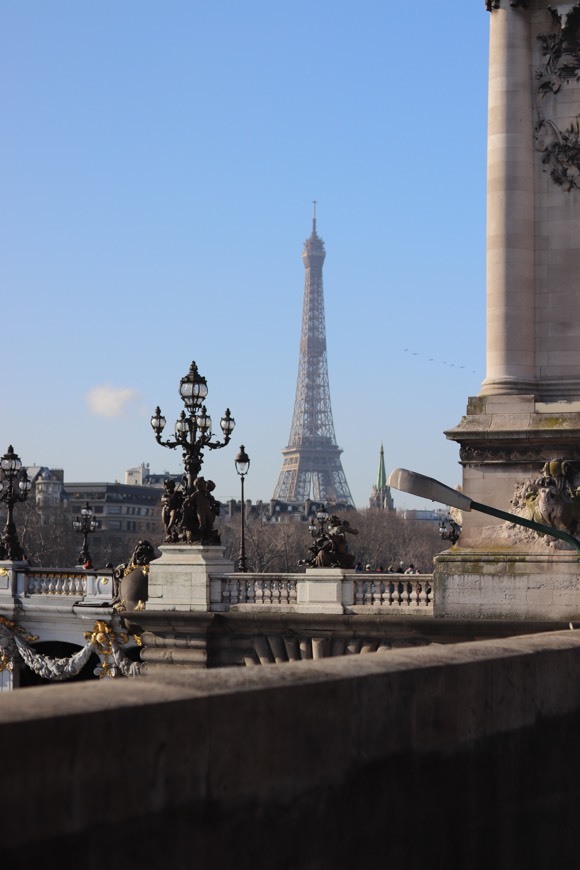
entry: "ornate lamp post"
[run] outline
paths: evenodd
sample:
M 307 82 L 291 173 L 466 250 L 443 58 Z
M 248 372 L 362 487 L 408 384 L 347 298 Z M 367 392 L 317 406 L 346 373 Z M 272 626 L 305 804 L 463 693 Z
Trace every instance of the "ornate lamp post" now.
M 31 487 L 31 482 L 28 477 L 26 469 L 22 467 L 21 460 L 10 445 L 7 451 L 0 459 L 0 500 L 7 504 L 8 512 L 7 521 L 0 542 L 0 558 L 15 561 L 22 561 L 24 557 L 23 551 L 19 542 L 13 518 L 13 509 L 16 502 L 26 500 Z
M 93 510 L 87 501 L 85 505 L 81 510 L 80 513 L 72 522 L 73 530 L 83 535 L 83 544 L 78 557 L 78 564 L 92 569 L 92 560 L 88 546 L 88 535 L 95 532 L 100 526 L 100 522 L 95 518 Z
M 312 538 L 317 542 L 319 542 L 325 539 L 325 524 L 329 515 L 323 504 L 320 504 L 314 516 L 311 517 L 309 522 L 308 529 Z M 313 553 L 315 558 L 319 548 L 318 543 L 315 543 L 310 549 Z M 304 560 L 301 560 L 298 564 L 302 564 Z
M 204 403 L 208 390 L 206 378 L 200 375 L 196 363 L 192 362 L 189 371 L 180 381 L 179 392 L 185 406 L 175 424 L 173 439 L 162 440 L 162 433 L 167 422 L 158 406 L 150 420 L 157 443 L 170 449 L 181 448 L 185 472 L 183 485 L 179 492 L 169 491 L 166 496 L 164 519 L 167 535 L 166 540 L 177 540 L 179 536 L 185 541 L 212 540 L 213 522 L 209 515 L 217 512 L 217 504 L 211 495 L 212 488 L 199 476 L 203 461 L 203 452 L 206 447 L 211 450 L 223 448 L 229 443 L 235 424 L 228 407 L 219 423 L 224 436 L 224 441 L 212 440 L 212 422 Z M 219 536 L 213 534 L 213 539 L 219 543 Z M 196 488 L 196 480 L 201 481 Z
M 238 570 L 241 572 L 247 572 L 247 566 L 245 550 L 245 513 L 244 486 L 245 476 L 249 470 L 250 462 L 250 457 L 246 454 L 244 445 L 241 445 L 240 450 L 234 461 L 236 470 L 241 480 L 241 536 L 240 555 L 238 563 Z
M 325 524 L 328 519 L 329 515 L 323 503 L 318 508 L 316 512 L 316 518 L 318 522 L 318 528 L 314 527 L 314 535 L 323 535 L 325 531 Z M 312 529 L 310 529 L 311 533 L 312 535 Z

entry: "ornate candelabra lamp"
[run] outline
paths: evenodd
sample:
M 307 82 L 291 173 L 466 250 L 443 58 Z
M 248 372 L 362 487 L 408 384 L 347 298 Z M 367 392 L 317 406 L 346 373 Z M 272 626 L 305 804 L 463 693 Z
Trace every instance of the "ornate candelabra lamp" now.
M 205 447 L 211 450 L 223 448 L 229 443 L 235 424 L 228 408 L 219 423 L 224 436 L 224 441 L 212 440 L 212 422 L 204 403 L 208 390 L 206 378 L 200 375 L 196 363 L 192 362 L 189 371 L 180 381 L 179 392 L 185 406 L 175 424 L 173 439 L 162 440 L 162 433 L 167 422 L 158 406 L 150 421 L 154 431 L 156 440 L 162 446 L 171 449 L 181 448 L 185 472 L 182 484 L 178 488 L 166 480 L 166 491 L 163 501 L 162 515 L 166 532 L 166 541 L 175 541 L 219 543 L 219 537 L 213 529 L 213 522 L 219 510 L 219 505 L 211 494 L 215 486 L 212 481 L 205 481 L 200 475 Z
M 78 557 L 78 564 L 88 568 L 93 568 L 92 561 L 88 546 L 88 535 L 98 530 L 100 526 L 100 522 L 96 519 L 92 508 L 87 500 L 85 505 L 80 512 L 72 522 L 73 530 L 83 535 L 83 544 Z
M 6 503 L 8 512 L 7 519 L 0 541 L 0 558 L 12 561 L 24 561 L 24 554 L 18 538 L 13 518 L 13 510 L 16 502 L 26 500 L 31 487 L 31 482 L 28 477 L 26 469 L 22 467 L 22 462 L 10 444 L 7 451 L 0 459 L 0 500 Z

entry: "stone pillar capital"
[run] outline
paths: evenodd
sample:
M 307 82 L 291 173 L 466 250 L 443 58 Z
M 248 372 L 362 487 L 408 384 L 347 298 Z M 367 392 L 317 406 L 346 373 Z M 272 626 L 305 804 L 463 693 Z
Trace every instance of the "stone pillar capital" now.
M 501 7 L 501 0 L 485 0 L 485 7 L 487 11 L 492 11 Z M 526 9 L 529 7 L 529 0 L 509 0 L 509 5 L 512 7 L 518 7 Z M 504 0 L 504 5 L 506 4 L 507 0 Z

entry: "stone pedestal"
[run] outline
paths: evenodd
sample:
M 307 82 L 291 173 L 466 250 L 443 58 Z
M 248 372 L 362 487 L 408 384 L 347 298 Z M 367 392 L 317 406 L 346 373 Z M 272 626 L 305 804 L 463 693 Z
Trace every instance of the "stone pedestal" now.
M 297 602 L 301 612 L 330 613 L 340 614 L 344 613 L 343 600 L 343 593 L 344 573 L 338 569 L 326 568 L 311 568 L 306 570 L 305 579 L 297 582 Z M 347 598 L 348 598 L 348 590 L 344 590 Z M 349 604 L 353 601 L 345 601 Z M 350 595 L 352 599 L 352 589 Z
M 436 558 L 434 574 L 436 590 L 434 612 L 435 617 L 460 618 L 548 619 L 572 621 L 580 618 L 580 560 L 578 554 L 561 542 L 480 512 L 463 512 L 461 519 L 462 530 L 458 545 Z M 540 402 L 530 395 L 471 397 L 466 416 L 446 436 L 460 443 L 460 458 L 463 469 L 463 492 L 473 500 L 511 513 L 518 511 L 514 498 L 521 485 L 541 477 L 544 464 L 553 459 L 580 460 L 580 402 Z
M 446 432 L 447 437 L 460 443 L 460 461 L 463 467 L 463 492 L 473 500 L 509 512 L 513 512 L 512 500 L 517 486 L 525 481 L 540 477 L 544 463 L 555 458 L 580 460 L 580 401 L 539 402 L 531 395 L 507 396 L 478 396 L 468 400 L 467 413 L 458 426 Z M 522 529 L 507 530 L 504 522 L 474 511 L 463 515 L 460 546 L 488 549 L 511 547 L 527 550 L 548 552 L 548 542 Z
M 457 547 L 436 557 L 435 563 L 436 591 L 433 616 L 445 619 L 547 620 L 573 622 L 580 620 L 580 561 L 577 553 L 561 552 L 549 555 L 512 552 L 463 551 Z
M 224 558 L 224 547 L 181 544 L 164 544 L 159 547 L 163 556 L 150 563 L 147 610 L 210 611 L 212 575 L 232 574 L 235 568 L 233 562 Z

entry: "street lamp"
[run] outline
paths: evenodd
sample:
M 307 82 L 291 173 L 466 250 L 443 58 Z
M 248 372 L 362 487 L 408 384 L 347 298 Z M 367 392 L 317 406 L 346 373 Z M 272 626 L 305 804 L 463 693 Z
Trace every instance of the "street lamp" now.
M 314 538 L 320 538 L 324 536 L 325 532 L 325 524 L 328 519 L 329 515 L 324 505 L 325 504 L 320 504 L 316 511 L 314 516 L 309 521 L 308 529 L 313 539 Z
M 7 505 L 8 511 L 7 521 L 0 542 L 0 558 L 12 561 L 24 561 L 24 554 L 18 538 L 13 518 L 13 509 L 16 502 L 26 500 L 32 484 L 28 477 L 26 469 L 22 467 L 21 460 L 10 445 L 7 451 L 0 459 L 0 501 L 4 501 Z
M 241 572 L 247 572 L 247 566 L 245 550 L 245 513 L 244 484 L 245 478 L 250 466 L 250 459 L 245 450 L 244 445 L 241 445 L 240 450 L 235 459 L 235 467 L 241 481 L 241 536 L 240 555 L 238 563 L 238 570 Z
M 387 484 L 392 487 L 401 491 L 424 498 L 439 502 L 466 512 L 473 510 L 484 513 L 509 522 L 524 526 L 540 533 L 558 538 L 567 542 L 580 554 L 580 541 L 568 533 L 560 530 L 478 502 L 432 478 L 404 469 L 395 469 L 389 476 Z
M 80 513 L 72 522 L 73 530 L 83 535 L 83 544 L 78 557 L 78 564 L 88 568 L 93 568 L 92 561 L 88 546 L 88 535 L 95 532 L 100 526 L 99 520 L 96 519 L 92 508 L 87 501 L 85 505 L 81 510 Z
M 220 540 L 211 527 L 214 519 L 209 514 L 216 514 L 219 509 L 211 494 L 214 484 L 199 477 L 203 461 L 203 452 L 206 447 L 211 450 L 223 448 L 229 443 L 236 422 L 227 408 L 220 421 L 220 426 L 224 436 L 224 441 L 212 440 L 212 421 L 204 403 L 208 390 L 206 378 L 200 375 L 196 363 L 192 362 L 189 371 L 180 381 L 179 393 L 185 406 L 174 425 L 174 439 L 161 440 L 166 421 L 158 405 L 150 421 L 158 444 L 169 449 L 181 448 L 185 474 L 182 487 L 166 496 L 172 502 L 168 509 L 171 520 L 165 523 L 168 536 L 165 540 L 177 540 L 179 534 L 184 541 L 203 540 Z

